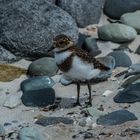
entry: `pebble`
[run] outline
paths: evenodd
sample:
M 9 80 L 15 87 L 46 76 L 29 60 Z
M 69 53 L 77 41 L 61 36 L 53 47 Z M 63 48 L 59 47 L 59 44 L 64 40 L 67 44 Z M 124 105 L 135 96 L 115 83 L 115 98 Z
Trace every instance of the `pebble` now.
M 119 110 L 109 113 L 106 115 L 100 117 L 96 120 L 98 125 L 106 125 L 104 126 L 109 125 L 118 125 L 124 123 L 128 121 L 132 121 L 137 120 L 137 117 L 132 113 L 126 110 Z
M 98 48 L 96 39 L 92 37 L 87 37 L 85 40 L 84 44 L 83 45 L 83 49 L 87 50 L 88 51 L 90 55 L 94 56 L 94 57 L 100 54 L 101 54 L 101 50 L 98 49 L 100 48 Z
M 38 128 L 34 127 L 24 127 L 26 128 L 22 128 L 19 133 L 19 139 L 22 140 L 45 140 L 45 137 L 44 139 L 42 135 L 39 131 Z
M 114 92 L 110 90 L 106 90 L 102 95 L 106 97 L 113 93 Z
M 90 107 L 86 109 L 88 114 L 91 116 L 95 118 L 99 118 L 97 117 L 101 116 L 105 114 L 104 112 L 97 109 L 93 107 Z
M 140 55 L 140 45 L 139 45 L 136 51 L 136 53 Z
M 21 99 L 22 93 L 18 93 L 16 94 L 11 94 L 7 97 L 5 102 L 4 105 L 6 107 L 10 108 L 11 109 L 15 108 L 19 105 L 21 104 Z
M 114 23 L 110 24 L 104 25 L 100 27 L 99 27 L 98 31 L 98 35 L 100 39 L 107 41 L 111 41 L 120 43 L 127 42 L 131 41 L 135 39 L 137 35 L 137 33 L 135 29 L 127 25 L 117 23 Z
M 1 124 L 0 126 L 0 137 L 5 136 L 5 130 L 3 126 Z
M 48 57 L 45 57 L 38 59 L 32 62 L 29 66 L 28 70 L 28 74 L 31 76 L 51 76 L 49 77 L 56 75 L 56 74 L 58 70 L 58 68 L 54 59 L 55 58 Z
M 61 84 L 65 86 L 66 86 L 72 83 L 73 81 L 68 77 L 64 74 L 63 74 L 60 79 Z
M 34 90 L 23 92 L 23 94 L 21 98 L 22 101 L 25 106 L 38 107 L 44 107 L 50 105 L 52 105 L 54 103 L 55 99 L 55 92 L 53 88 L 41 88 L 43 89 Z
M 131 75 L 124 80 L 121 84 L 121 87 L 125 88 L 132 84 L 140 83 L 140 74 L 135 74 L 137 75 Z M 129 73 L 125 75 L 126 76 L 130 75 L 129 74 Z
M 133 12 L 140 9 L 140 0 L 106 0 L 105 2 L 104 9 L 104 13 L 109 17 L 113 19 L 120 19 L 120 18 L 124 13 L 128 13 Z
M 113 98 L 116 103 L 132 103 L 139 102 L 140 100 L 140 83 L 136 83 L 138 84 L 132 84 L 127 87 L 123 90 L 119 92 L 118 93 L 114 98 Z
M 21 84 L 21 90 L 24 92 L 37 90 L 45 88 L 51 87 L 55 84 L 52 78 L 51 78 L 47 76 L 39 76 L 31 78 L 30 78 L 26 80 L 24 80 Z
M 129 128 L 132 132 L 136 133 L 140 133 L 140 126 L 134 126 L 130 128 Z
M 52 125 L 60 123 L 67 124 L 73 124 L 74 122 L 71 118 L 65 117 L 43 117 L 39 119 L 34 123 L 44 126 Z
M 140 33 L 140 17 L 139 19 L 140 15 L 140 10 L 137 11 L 123 14 L 120 19 L 122 23 L 128 25 L 132 27 L 139 33 Z
M 115 67 L 128 67 L 132 65 L 132 62 L 130 58 L 127 54 L 122 51 L 116 51 L 109 53 L 108 56 L 112 56 L 115 60 Z
M 93 133 L 89 132 L 86 132 L 84 136 L 84 139 L 89 139 L 93 138 Z

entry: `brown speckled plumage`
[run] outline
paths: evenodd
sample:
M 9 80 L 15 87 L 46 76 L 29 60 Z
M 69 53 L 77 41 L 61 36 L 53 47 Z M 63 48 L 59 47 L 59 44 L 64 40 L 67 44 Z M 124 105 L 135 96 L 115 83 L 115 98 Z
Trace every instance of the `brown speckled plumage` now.
M 73 57 L 73 53 L 71 56 L 70 54 L 70 58 L 69 56 L 65 61 L 64 59 L 63 63 L 59 64 L 58 67 L 61 71 L 66 72 L 68 72 L 70 70 L 72 63 Z
M 61 53 L 65 51 L 69 51 L 73 53 L 64 61 L 64 62 L 59 65 L 58 66 L 61 71 L 65 72 L 69 71 L 69 70 L 71 67 L 72 61 L 74 56 L 78 56 L 80 58 L 84 61 L 85 61 L 94 65 L 94 68 L 99 69 L 105 71 L 110 70 L 108 69 L 111 69 L 106 66 L 100 63 L 100 62 L 90 55 L 85 51 L 81 49 L 76 47 L 77 46 L 72 46 L 69 48 L 65 49 L 58 52 L 56 53 Z
M 94 65 L 94 69 L 95 68 L 106 71 L 110 69 L 111 68 L 109 68 L 106 66 L 100 63 L 100 62 L 90 55 L 85 51 L 74 46 L 70 48 L 71 49 L 68 49 L 72 51 L 74 55 L 76 55 L 82 59 L 82 60 L 92 64 Z

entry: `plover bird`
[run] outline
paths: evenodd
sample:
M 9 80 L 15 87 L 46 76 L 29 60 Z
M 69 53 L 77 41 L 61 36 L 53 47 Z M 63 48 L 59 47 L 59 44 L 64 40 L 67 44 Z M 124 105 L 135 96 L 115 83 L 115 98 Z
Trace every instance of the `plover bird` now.
M 89 94 L 89 100 L 88 104 L 91 105 L 92 105 L 91 91 L 91 87 L 90 80 L 94 78 L 99 75 L 101 71 L 108 71 L 110 68 L 102 64 L 93 57 L 90 55 L 85 51 L 77 47 L 74 42 L 71 38 L 65 35 L 59 35 L 55 37 L 53 41 L 53 45 L 49 50 L 49 51 L 54 50 L 55 59 L 56 63 L 61 71 L 68 77 L 77 83 L 77 103 L 76 101 L 75 105 L 80 105 L 79 99 L 80 93 L 80 83 L 81 81 L 85 81 L 87 83 Z

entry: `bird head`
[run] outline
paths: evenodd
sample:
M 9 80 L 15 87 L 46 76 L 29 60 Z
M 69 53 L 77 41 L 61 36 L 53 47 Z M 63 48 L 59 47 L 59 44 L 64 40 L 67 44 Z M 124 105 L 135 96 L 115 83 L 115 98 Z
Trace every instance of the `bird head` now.
M 73 44 L 74 46 L 74 43 L 71 38 L 65 35 L 62 34 L 57 36 L 53 39 L 53 45 L 52 46 L 49 50 L 49 51 L 54 50 L 55 51 L 59 51 L 64 50 L 72 46 Z

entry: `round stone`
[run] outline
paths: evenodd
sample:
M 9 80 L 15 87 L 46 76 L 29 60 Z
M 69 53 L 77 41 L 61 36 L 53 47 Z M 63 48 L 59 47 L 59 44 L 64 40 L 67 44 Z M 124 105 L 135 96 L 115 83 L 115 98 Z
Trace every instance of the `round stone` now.
M 127 67 L 131 66 L 132 62 L 130 58 L 127 54 L 122 51 L 115 51 L 108 54 L 108 56 L 110 56 L 114 57 L 116 65 L 115 63 L 115 67 Z
M 137 12 L 123 14 L 121 17 L 121 22 L 132 27 L 139 33 L 140 33 L 140 11 L 135 11 Z
M 112 23 L 114 24 L 110 24 L 104 25 L 100 27 L 99 27 L 98 31 L 98 35 L 100 39 L 107 41 L 111 41 L 120 43 L 127 42 L 131 41 L 135 39 L 137 35 L 137 33 L 135 29 L 129 26 L 117 23 Z
M 106 0 L 105 2 L 104 9 L 104 13 L 111 18 L 116 19 L 120 19 L 121 15 L 123 15 L 125 13 L 133 12 L 140 9 L 140 0 Z
M 58 68 L 54 59 L 55 58 L 47 57 L 43 57 L 45 58 L 41 58 L 31 63 L 28 70 L 28 74 L 32 76 L 46 76 L 44 75 L 49 76 L 53 76 L 57 73 L 58 69 Z

